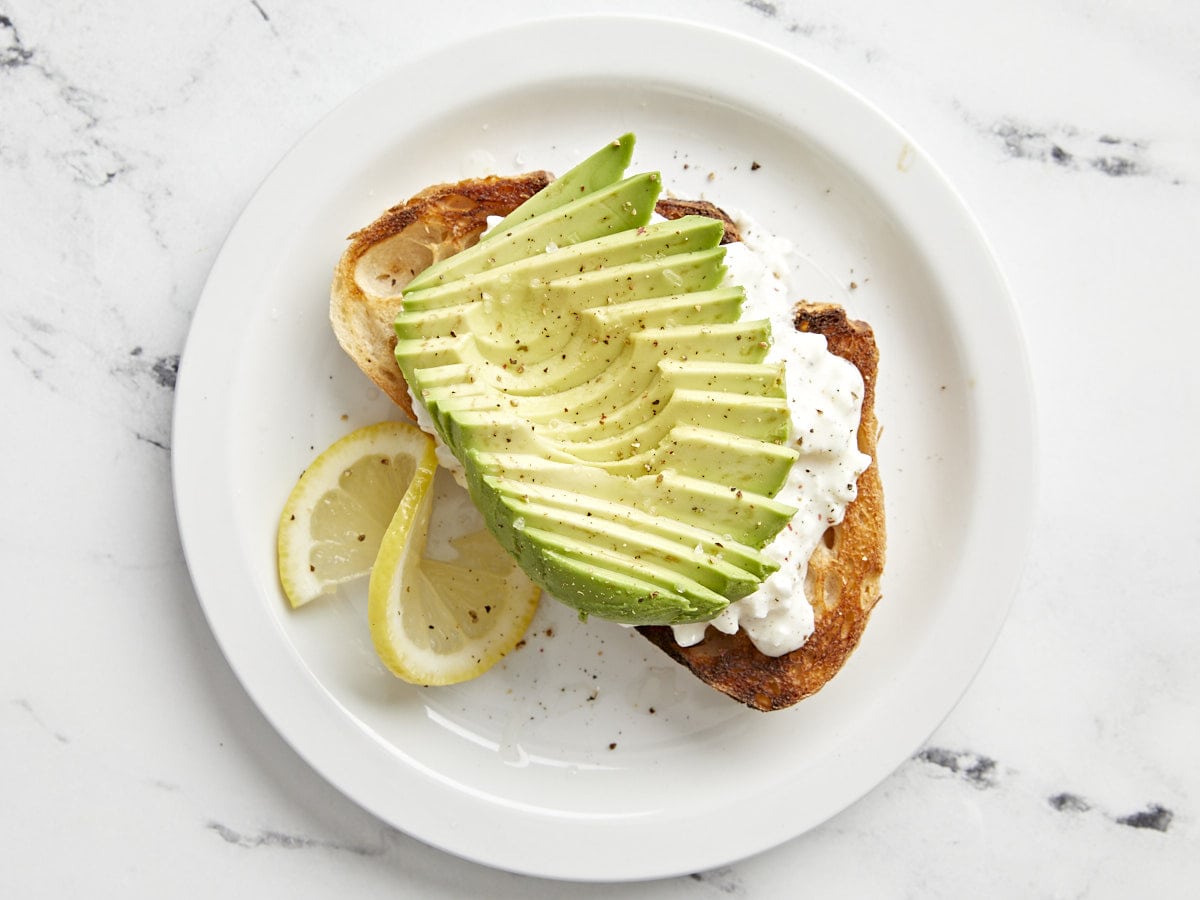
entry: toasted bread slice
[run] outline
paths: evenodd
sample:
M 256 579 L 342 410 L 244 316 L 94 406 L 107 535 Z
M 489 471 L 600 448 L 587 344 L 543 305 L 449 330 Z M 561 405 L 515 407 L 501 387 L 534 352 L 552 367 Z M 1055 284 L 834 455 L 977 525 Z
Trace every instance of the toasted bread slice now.
M 879 598 L 886 543 L 882 488 L 876 463 L 859 476 L 857 498 L 847 508 L 843 521 L 830 529 L 810 560 L 804 592 L 815 613 L 815 631 L 802 648 L 777 658 L 758 652 L 744 632 L 726 636 L 710 628 L 701 643 L 680 648 L 668 626 L 641 626 L 642 634 L 712 687 L 753 708 L 766 711 L 783 709 L 816 692 L 841 669 L 858 643 L 874 606 Z M 552 179 L 545 171 L 525 175 L 476 179 L 431 187 L 388 211 L 375 222 L 350 236 L 351 242 L 337 266 L 331 292 L 330 316 L 339 343 L 362 370 L 410 416 L 414 414 L 407 386 L 393 355 L 396 339 L 392 324 L 401 305 L 403 287 L 424 268 L 477 242 L 489 216 L 505 216 Z M 875 459 L 879 430 L 874 407 L 878 354 L 873 332 L 866 323 L 851 321 L 839 305 L 799 303 L 794 322 L 798 330 L 824 334 L 830 350 L 859 368 L 865 388 L 858 438 L 860 450 Z M 660 198 L 655 210 L 668 219 L 699 213 L 725 222 L 725 242 L 740 240 L 736 225 L 725 212 L 707 202 Z

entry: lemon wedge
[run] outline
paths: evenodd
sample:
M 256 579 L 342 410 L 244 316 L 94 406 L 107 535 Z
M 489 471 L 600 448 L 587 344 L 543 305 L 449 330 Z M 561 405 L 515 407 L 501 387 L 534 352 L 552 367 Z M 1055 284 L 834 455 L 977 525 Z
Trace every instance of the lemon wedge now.
M 378 655 L 395 676 L 420 685 L 447 685 L 469 680 L 490 669 L 521 640 L 537 608 L 540 592 L 489 532 L 465 493 L 444 470 L 419 467 L 384 536 L 370 579 L 368 609 L 370 630 Z
M 294 609 L 332 592 L 340 585 L 368 575 L 394 513 L 417 473 L 427 471 L 430 479 L 436 464 L 433 439 L 414 426 L 403 422 L 386 422 L 358 429 L 329 446 L 302 474 L 282 509 L 277 535 L 278 567 L 281 586 Z
M 540 592 L 492 536 L 466 493 L 445 470 L 438 470 L 434 440 L 412 423 L 386 422 L 359 429 L 332 444 L 303 472 L 281 512 L 277 540 L 280 583 L 294 609 L 336 590 L 339 585 L 370 574 L 368 609 L 370 631 L 380 658 L 395 675 L 416 684 L 443 685 L 468 680 L 492 667 L 521 640 L 536 609 Z

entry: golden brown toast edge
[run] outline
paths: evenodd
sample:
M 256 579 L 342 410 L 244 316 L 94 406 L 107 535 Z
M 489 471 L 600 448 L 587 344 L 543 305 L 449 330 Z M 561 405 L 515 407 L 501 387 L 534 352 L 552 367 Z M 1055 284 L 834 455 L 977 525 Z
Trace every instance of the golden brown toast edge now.
M 639 627 L 644 636 L 710 686 L 751 707 L 765 711 L 783 709 L 818 691 L 839 671 L 858 644 L 872 610 L 879 599 L 886 543 L 882 488 L 876 460 L 879 431 L 874 402 L 879 353 L 869 324 L 849 319 L 838 305 L 801 303 L 795 308 L 796 329 L 825 335 L 830 351 L 850 361 L 862 374 L 865 389 L 858 438 L 860 450 L 872 457 L 872 465 L 859 477 L 857 498 L 848 506 L 843 521 L 830 529 L 810 560 L 804 591 L 815 613 L 815 631 L 802 648 L 779 657 L 769 657 L 757 650 L 743 632 L 728 636 L 709 628 L 703 641 L 691 647 L 679 647 L 668 626 Z M 340 344 L 361 369 L 395 402 L 412 417 L 411 399 L 393 353 L 396 340 L 393 325 L 404 286 L 424 268 L 477 242 L 489 216 L 505 216 L 552 180 L 546 171 L 515 176 L 474 179 L 427 188 L 349 237 L 351 242 L 338 263 L 331 290 L 330 319 Z M 671 220 L 689 214 L 708 215 L 725 223 L 725 242 L 740 240 L 736 225 L 724 211 L 708 202 L 661 198 L 655 211 Z

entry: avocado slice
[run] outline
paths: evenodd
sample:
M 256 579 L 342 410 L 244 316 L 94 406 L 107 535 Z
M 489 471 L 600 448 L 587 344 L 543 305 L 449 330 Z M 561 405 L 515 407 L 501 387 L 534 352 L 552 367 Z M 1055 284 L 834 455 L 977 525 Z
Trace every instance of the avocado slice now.
M 500 495 L 495 499 L 502 509 L 493 510 L 493 514 L 515 524 L 519 522 L 523 530 L 537 529 L 556 536 L 573 538 L 593 548 L 601 548 L 670 569 L 730 599 L 737 599 L 753 591 L 759 584 L 760 578 L 725 559 L 720 553 L 710 553 L 704 550 L 703 544 L 685 546 L 672 538 L 655 532 L 644 532 L 620 522 L 592 515 L 591 505 L 587 498 L 574 510 L 542 506 L 505 495 Z
M 799 455 L 789 442 L 791 424 L 782 365 L 764 362 L 772 340 L 769 321 L 739 321 L 744 291 L 724 283 L 723 223 L 700 216 L 646 225 L 660 182 L 656 172 L 622 178 L 632 143 L 621 139 L 554 183 L 468 249 L 436 266 L 410 283 L 396 325 L 396 360 L 450 450 L 462 461 L 472 497 L 491 529 L 536 582 L 581 612 L 639 625 L 708 621 L 731 601 L 752 592 L 777 566 L 760 550 L 790 519 L 796 510 L 773 499 Z
M 547 423 L 567 439 L 575 432 L 586 439 L 598 438 L 663 412 L 676 389 L 689 390 L 678 385 L 681 377 L 689 379 L 687 366 L 731 364 L 727 394 L 750 396 L 749 387 L 757 399 L 784 399 L 780 368 L 768 366 L 755 378 L 744 373 L 755 373 L 769 332 L 765 323 L 733 323 L 715 326 L 680 326 L 632 336 L 626 344 L 603 340 L 590 340 L 584 335 L 575 353 L 540 362 L 512 358 L 498 368 L 482 356 L 442 367 L 418 369 L 413 374 L 427 405 L 447 408 L 456 398 L 501 395 L 516 414 L 533 421 Z M 683 369 L 663 368 L 672 353 L 689 358 Z M 689 376 L 691 381 L 709 388 L 716 385 L 711 374 L 706 382 L 700 376 Z M 421 344 L 399 350 L 407 357 L 422 350 Z M 443 369 L 456 373 L 469 372 L 458 380 L 441 373 Z M 741 364 L 727 360 L 729 355 L 753 362 Z M 461 343 L 463 357 L 475 347 Z M 564 378 L 575 383 L 564 387 Z
M 485 344 L 462 332 L 451 337 L 399 340 L 396 346 L 396 357 L 411 386 L 423 392 L 424 383 L 416 372 L 443 364 L 475 366 L 475 381 L 519 400 L 523 397 L 548 397 L 582 385 L 626 363 L 648 366 L 667 358 L 758 363 L 764 359 L 770 342 L 770 323 L 764 320 L 711 325 L 691 325 L 636 333 L 617 340 L 607 333 L 581 328 L 552 355 L 537 360 L 518 350 Z
M 700 360 L 685 360 L 664 359 L 658 363 L 663 379 L 678 389 L 709 390 L 719 389 L 758 396 L 786 397 L 783 363 L 746 363 Z
M 688 477 L 673 471 L 627 478 L 615 476 L 601 469 L 521 454 L 469 451 L 470 468 L 484 479 L 491 478 L 490 487 L 495 490 L 517 491 L 540 488 L 550 491 L 562 491 L 606 501 L 662 520 L 709 531 L 715 540 L 731 539 L 756 548 L 764 546 L 795 515 L 795 508 L 745 488 L 722 484 L 715 480 Z M 551 494 L 539 498 L 548 503 Z
M 627 504 L 535 483 L 526 483 L 496 476 L 484 476 L 484 481 L 498 497 L 508 498 L 539 507 L 545 515 L 554 510 L 572 514 L 584 509 L 588 522 L 615 523 L 671 540 L 682 548 L 681 552 L 698 553 L 723 559 L 761 580 L 780 566 L 752 546 L 740 542 L 729 536 L 717 535 L 707 529 L 681 522 L 669 517 L 650 514 Z
M 621 178 L 630 162 L 636 138 L 632 133 L 626 133 L 603 147 L 556 179 L 487 231 L 480 238 L 481 242 L 493 240 L 502 235 L 507 236 L 508 230 L 521 223 L 564 204 L 570 200 L 606 186 Z
M 604 297 L 607 303 L 621 303 L 625 301 L 673 296 L 679 293 L 709 290 L 718 286 L 726 272 L 723 262 L 725 251 L 722 246 L 706 250 L 700 250 L 566 276 L 552 281 L 548 287 L 547 297 L 551 310 L 575 296 Z
M 669 469 L 685 475 L 713 480 L 737 488 L 774 496 L 784 484 L 793 464 L 799 456 L 798 452 L 783 444 L 738 436 L 722 431 L 683 425 L 674 427 L 666 439 L 648 455 L 652 459 L 629 458 L 632 465 L 612 464 L 606 467 L 611 472 L 623 474 L 639 474 L 639 466 L 647 472 L 658 472 Z
M 661 407 L 650 407 L 650 415 L 637 422 L 630 422 L 628 417 L 601 417 L 596 421 L 570 426 L 544 426 L 540 433 L 562 443 L 565 450 L 583 460 L 601 460 L 631 456 L 643 447 L 660 443 L 673 428 L 680 424 L 709 428 L 769 441 L 781 442 L 787 439 L 791 420 L 785 398 L 743 396 L 737 393 L 675 390 Z
M 509 453 L 527 453 L 549 460 L 596 467 L 614 475 L 633 477 L 670 471 L 689 476 L 711 479 L 757 493 L 773 495 L 781 488 L 799 453 L 784 444 L 736 435 L 730 432 L 685 424 L 675 424 L 658 444 L 624 456 L 612 454 L 592 459 L 582 459 L 551 438 L 538 433 L 534 425 L 502 409 L 468 409 L 435 412 L 435 421 L 444 440 L 461 460 L 469 449 L 483 447 Z
M 605 422 L 594 424 L 592 437 L 585 436 L 586 425 L 573 429 L 564 437 L 564 428 L 548 424 L 539 424 L 514 414 L 507 406 L 511 401 L 496 393 L 475 394 L 438 400 L 435 390 L 425 394 L 426 405 L 431 415 L 444 431 L 443 437 L 453 449 L 474 446 L 478 429 L 490 432 L 489 439 L 503 437 L 510 446 L 534 446 L 522 437 L 525 433 L 541 442 L 553 442 L 559 451 L 578 461 L 599 464 L 638 457 L 644 449 L 659 446 L 678 428 L 686 426 L 779 443 L 786 439 L 789 423 L 786 401 L 781 399 L 745 397 L 740 395 L 686 391 L 676 391 L 659 414 L 628 428 L 607 435 L 601 434 Z
M 627 300 L 615 305 L 590 307 L 581 314 L 594 320 L 599 329 L 606 331 L 639 331 L 654 328 L 667 328 L 679 325 L 729 323 L 737 320 L 745 297 L 742 287 L 708 289 L 666 296 L 655 296 L 637 300 Z
M 688 216 L 678 220 L 653 223 L 641 229 L 633 229 L 576 243 L 552 252 L 516 260 L 442 284 L 416 290 L 405 290 L 403 309 L 397 320 L 398 325 L 418 321 L 416 313 L 479 301 L 511 304 L 513 309 L 543 298 L 536 292 L 549 282 L 572 275 L 665 256 L 716 248 L 724 231 L 720 222 L 700 216 Z M 540 304 L 532 306 L 540 313 Z
M 673 386 L 711 390 L 723 384 L 726 390 L 783 397 L 782 365 L 746 364 L 691 359 L 685 362 L 662 358 L 662 353 L 647 340 L 629 342 L 602 373 L 610 378 L 597 378 L 553 394 L 523 396 L 516 406 L 522 415 L 537 421 L 578 421 L 603 412 L 611 416 L 625 405 L 637 405 L 651 411 L 662 403 Z M 741 288 L 734 287 L 585 310 L 580 316 L 593 319 L 595 313 L 619 311 L 636 306 L 636 314 L 624 318 L 644 330 L 653 327 L 667 329 L 688 325 L 728 324 L 736 321 L 744 294 Z M 427 391 L 445 387 L 444 397 L 477 394 L 490 389 L 483 381 L 484 365 L 463 362 L 416 370 L 413 376 Z M 590 334 L 611 335 L 611 328 L 590 325 Z
M 674 370 L 663 367 L 665 360 L 635 368 L 619 366 L 619 360 L 601 375 L 582 385 L 548 396 L 506 396 L 508 405 L 529 421 L 545 427 L 543 432 L 565 441 L 594 441 L 641 425 L 664 411 L 677 390 L 692 392 L 681 395 L 687 397 L 699 393 L 719 393 L 705 389 L 721 383 L 725 372 L 726 403 L 748 408 L 740 414 L 749 415 L 749 406 L 774 401 L 766 413 L 774 419 L 787 417 L 784 389 L 779 366 L 710 362 L 696 363 L 697 368 Z M 455 398 L 481 398 L 495 394 L 477 380 L 458 384 L 440 384 L 424 394 L 432 402 L 441 406 Z M 499 408 L 500 404 L 488 404 L 481 399 L 473 402 L 470 408 Z M 775 440 L 785 439 L 788 431 L 776 422 Z M 766 423 L 755 419 L 748 428 L 756 430 L 764 427 Z M 620 373 L 615 380 L 602 377 L 612 370 Z
M 611 302 L 602 289 L 561 292 L 549 287 L 561 277 L 599 269 L 635 276 L 643 269 L 621 268 L 665 257 L 716 248 L 722 231 L 713 220 L 695 215 L 673 222 L 656 223 L 646 227 L 640 240 L 632 232 L 588 241 L 538 257 L 528 258 L 430 290 L 406 295 L 404 306 L 393 324 L 399 339 L 411 339 L 470 331 L 485 339 L 497 339 L 499 334 L 495 329 L 498 306 L 509 317 L 519 315 L 531 321 L 535 332 L 562 322 L 569 314 Z M 715 254 L 701 259 L 701 268 L 711 277 L 720 261 Z M 510 318 L 505 318 L 505 337 L 523 331 Z M 626 292 L 619 300 L 637 300 L 637 294 Z M 441 303 L 448 298 L 461 302 Z M 685 266 L 697 258 L 684 259 Z
M 774 388 L 763 396 L 681 389 L 649 391 L 612 412 L 616 426 L 607 428 L 611 393 L 603 390 L 623 369 L 609 361 L 622 355 L 619 350 L 589 343 L 579 353 L 530 372 L 520 384 L 509 378 L 506 391 L 497 390 L 490 372 L 497 368 L 480 365 L 483 377 L 458 385 L 443 384 L 428 388 L 417 378 L 420 395 L 445 441 L 455 450 L 473 446 L 463 434 L 473 429 L 502 430 L 508 447 L 529 446 L 532 435 L 561 444 L 559 449 L 579 459 L 599 462 L 634 456 L 633 452 L 662 441 L 672 428 L 683 424 L 725 431 L 778 443 L 786 440 L 790 421 L 786 402 Z M 769 326 L 762 322 L 711 326 L 688 326 L 633 336 L 634 343 L 643 345 L 643 356 L 672 353 L 700 360 L 720 359 L 725 352 L 753 358 L 762 355 Z M 536 413 L 546 410 L 545 398 L 557 396 L 566 378 L 577 385 L 581 373 L 591 377 L 592 390 L 599 392 L 575 407 L 576 423 Z M 535 410 L 532 416 L 522 407 L 528 397 L 534 398 Z M 613 351 L 589 356 L 585 349 Z M 455 338 L 467 351 L 473 348 L 461 338 Z M 617 399 L 625 399 L 618 387 Z
M 661 181 L 657 173 L 643 173 L 587 194 L 575 201 L 552 209 L 509 228 L 504 239 L 478 243 L 438 262 L 417 275 L 406 288 L 413 291 L 454 282 L 460 278 L 500 267 L 507 263 L 548 253 L 558 248 L 643 226 L 649 221 L 661 188 Z
M 570 404 L 553 404 L 553 400 L 565 395 L 553 395 L 547 398 L 522 397 L 516 406 L 522 415 L 535 422 L 547 424 L 555 434 L 569 437 L 568 426 L 591 430 L 604 417 L 603 427 L 609 431 L 632 426 L 660 413 L 676 390 L 704 391 L 721 384 L 731 395 L 753 399 L 786 399 L 780 367 L 767 364 L 739 364 L 701 360 L 684 369 L 667 368 L 668 359 L 631 369 L 632 373 L 613 384 L 600 378 L 567 392 L 573 397 Z
M 729 599 L 671 569 L 539 529 L 528 529 L 518 535 L 516 555 L 529 575 L 563 602 L 576 607 L 583 613 L 635 625 L 669 625 L 708 621 L 728 606 Z

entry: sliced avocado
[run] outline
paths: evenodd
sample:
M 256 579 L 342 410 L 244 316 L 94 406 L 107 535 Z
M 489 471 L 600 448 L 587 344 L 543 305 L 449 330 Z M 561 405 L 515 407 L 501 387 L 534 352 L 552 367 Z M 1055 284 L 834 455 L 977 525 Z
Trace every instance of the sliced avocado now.
M 516 406 L 521 415 L 538 421 L 559 420 L 571 422 L 590 419 L 602 412 L 612 416 L 625 405 L 639 405 L 647 416 L 665 401 L 669 391 L 676 387 L 709 390 L 720 386 L 729 391 L 783 397 L 782 365 L 748 364 L 693 359 L 683 362 L 664 358 L 652 338 L 629 343 L 597 377 L 575 387 L 541 395 L 524 395 Z M 624 317 L 643 328 L 671 328 L 693 325 L 729 324 L 736 320 L 743 294 L 741 288 L 723 288 L 584 311 L 584 318 L 600 312 L 618 312 L 628 307 L 638 307 L 637 315 Z M 446 396 L 481 393 L 491 389 L 484 381 L 485 364 L 455 363 L 415 370 L 413 380 L 424 388 L 446 388 Z M 609 333 L 605 330 L 597 330 L 596 335 Z
M 522 417 L 553 426 L 594 423 L 603 415 L 610 430 L 618 421 L 635 423 L 659 412 L 675 389 L 707 390 L 722 385 L 731 393 L 779 398 L 785 397 L 782 364 L 742 363 L 707 359 L 711 351 L 691 349 L 692 359 L 685 362 L 662 358 L 661 341 L 653 336 L 631 341 L 591 378 L 576 386 L 545 394 L 505 394 Z M 437 398 L 483 394 L 499 389 L 500 381 L 485 379 L 486 365 L 459 363 L 414 371 L 414 380 L 425 389 L 440 388 Z M 549 376 L 549 366 L 534 367 L 534 377 Z
M 424 385 L 415 372 L 438 365 L 462 365 L 475 366 L 475 381 L 518 398 L 549 396 L 587 383 L 604 372 L 631 361 L 648 366 L 667 358 L 756 363 L 764 359 L 770 342 L 770 322 L 764 321 L 688 326 L 636 333 L 618 341 L 581 329 L 552 356 L 535 359 L 524 353 L 483 345 L 464 333 L 449 337 L 401 340 L 396 344 L 396 358 L 404 374 L 419 391 Z
M 614 305 L 591 307 L 583 311 L 582 315 L 593 319 L 602 330 L 638 331 L 654 328 L 666 328 L 688 324 L 704 324 L 729 323 L 737 320 L 745 295 L 742 287 L 731 287 L 631 300 Z
M 554 297 L 546 296 L 544 305 L 538 305 L 536 323 L 542 326 L 560 321 L 570 314 L 587 318 L 596 332 L 625 332 L 687 324 L 725 323 L 737 320 L 744 298 L 744 290 L 738 286 L 643 298 L 625 293 L 614 296 L 607 292 L 579 293 L 569 296 L 567 302 L 554 306 L 552 319 L 550 303 L 559 301 L 557 289 Z M 407 339 L 445 335 L 451 332 L 470 331 L 484 325 L 490 325 L 497 315 L 496 303 L 511 304 L 514 299 L 511 294 L 496 295 L 485 291 L 486 300 L 472 299 L 450 305 L 425 308 L 405 308 L 397 316 L 394 326 L 398 339 Z M 604 262 L 608 268 L 643 262 L 653 255 L 632 245 L 627 250 L 606 255 Z M 707 241 L 695 241 L 687 246 L 702 246 Z M 664 247 L 662 256 L 672 248 Z
M 665 367 L 666 359 L 636 368 L 613 383 L 598 377 L 579 388 L 541 398 L 521 398 L 516 407 L 522 415 L 538 423 L 550 426 L 550 433 L 573 439 L 570 426 L 592 430 L 582 432 L 583 436 L 594 436 L 598 430 L 608 433 L 636 425 L 660 413 L 676 390 L 704 390 L 718 384 L 728 388 L 726 393 L 760 399 L 786 400 L 782 379 L 776 383 L 777 368 L 763 364 L 742 364 L 705 361 L 696 362 L 696 370 L 684 370 L 683 374 Z M 708 366 L 729 374 L 727 379 L 711 375 Z M 460 385 L 459 391 L 468 392 L 474 385 Z M 566 396 L 572 397 L 569 405 Z
M 659 183 L 646 175 L 620 181 L 593 173 L 568 173 L 555 193 L 549 189 L 477 244 L 411 283 L 396 323 L 396 361 L 451 451 L 462 460 L 470 491 L 489 526 L 535 581 L 583 612 L 627 622 L 667 624 L 708 620 L 731 601 L 756 589 L 777 565 L 759 551 L 796 511 L 772 499 L 799 455 L 788 442 L 790 423 L 782 365 L 764 363 L 772 339 L 769 321 L 738 322 L 744 292 L 720 284 L 725 275 L 722 223 L 697 216 L 653 225 L 635 224 Z
M 408 322 L 419 312 L 467 303 L 492 300 L 497 303 L 516 305 L 533 302 L 539 314 L 543 298 L 537 291 L 549 282 L 572 275 L 660 257 L 716 248 L 723 234 L 721 223 L 703 216 L 688 216 L 677 220 L 661 222 L 572 244 L 555 251 L 517 260 L 445 283 L 417 290 L 406 291 L 399 321 Z
M 623 336 L 619 330 L 602 328 L 594 318 L 576 313 L 570 303 L 619 304 L 628 301 L 666 295 L 681 289 L 699 292 L 717 286 L 724 274 L 724 247 L 710 249 L 617 266 L 552 282 L 547 287 L 545 313 L 530 311 L 525 318 L 511 312 L 502 325 L 487 335 L 477 332 L 477 340 L 498 350 L 502 358 L 509 359 L 512 353 L 525 354 L 517 358 L 527 367 L 548 358 L 561 357 L 560 349 L 575 335 L 581 335 L 591 342 L 611 345 Z M 575 282 L 564 290 L 564 282 Z M 607 287 L 609 293 L 599 293 Z
M 479 344 L 499 348 L 502 356 L 511 350 L 532 355 L 533 360 L 553 352 L 583 326 L 600 340 L 637 328 L 640 320 L 648 324 L 691 321 L 735 320 L 740 297 L 739 291 L 699 291 L 690 307 L 678 298 L 653 320 L 640 308 L 624 319 L 592 315 L 617 303 L 633 302 L 660 293 L 668 273 L 682 272 L 689 286 L 720 280 L 723 249 L 707 249 L 660 256 L 640 250 L 636 245 L 616 246 L 602 254 L 586 249 L 598 241 L 553 253 L 557 271 L 569 271 L 601 261 L 612 280 L 626 280 L 635 286 L 615 295 L 606 282 L 563 293 L 556 281 L 545 282 L 539 277 L 526 279 L 522 288 L 495 286 L 496 292 L 480 291 L 480 298 L 431 308 L 403 309 L 394 320 L 398 340 L 407 341 L 470 333 Z M 716 242 L 711 229 L 695 229 L 695 234 L 675 242 L 679 231 L 673 228 L 659 234 L 650 249 L 665 253 Z M 548 265 L 539 268 L 549 275 Z
M 786 397 L 783 363 L 743 363 L 702 360 L 686 360 L 663 359 L 659 364 L 663 379 L 678 389 L 709 390 L 722 390 L 761 396 Z
M 676 426 L 662 443 L 644 461 L 635 456 L 624 462 L 634 462 L 633 466 L 617 463 L 606 465 L 609 471 L 622 474 L 640 474 L 638 467 L 644 468 L 647 473 L 668 470 L 772 496 L 780 490 L 799 454 L 785 445 L 692 426 Z
M 434 354 L 443 361 L 460 364 L 469 360 L 478 363 L 479 377 L 465 385 L 444 385 L 428 388 L 413 374 L 413 385 L 436 422 L 445 441 L 454 449 L 476 446 L 467 435 L 474 430 L 489 440 L 503 440 L 501 450 L 550 453 L 547 443 L 556 441 L 555 432 L 571 427 L 566 423 L 555 426 L 553 418 L 527 416 L 520 410 L 526 396 L 545 398 L 560 390 L 570 390 L 588 379 L 603 381 L 608 374 L 619 370 L 610 360 L 623 356 L 621 348 L 586 342 L 575 352 L 542 367 L 506 369 L 480 360 L 477 346 L 464 336 L 448 339 L 397 343 L 397 359 L 412 360 L 420 367 L 419 353 Z M 703 360 L 729 354 L 758 361 L 765 352 L 765 337 L 769 336 L 768 322 L 738 323 L 728 325 L 690 326 L 635 335 L 630 341 L 644 345 L 646 354 L 670 354 Z M 744 399 L 751 420 L 739 415 L 740 409 L 705 409 L 693 395 L 685 394 L 687 401 L 668 413 L 670 400 L 663 404 L 654 430 L 659 438 L 678 425 L 721 426 L 722 431 L 753 427 L 761 436 L 777 441 L 786 438 L 786 402 L 774 397 Z M 566 445 L 553 447 L 557 458 L 609 461 L 628 457 L 649 464 L 644 455 L 626 454 L 596 453 Z M 591 405 L 577 406 L 576 416 L 596 418 L 594 438 L 603 438 L 604 394 Z M 570 439 L 577 446 L 585 437 L 577 428 Z M 758 431 L 760 425 L 770 426 L 771 431 Z M 653 399 L 645 410 L 654 413 Z M 412 342 L 411 350 L 400 345 Z
M 647 453 L 668 442 L 674 432 L 686 427 L 778 444 L 787 437 L 787 402 L 774 397 L 754 397 L 698 391 L 677 391 L 665 405 L 660 414 L 606 437 L 599 433 L 593 438 L 582 437 L 580 427 L 563 437 L 564 428 L 537 424 L 512 413 L 509 400 L 498 394 L 479 394 L 440 398 L 441 388 L 422 393 L 428 411 L 442 428 L 445 441 L 453 448 L 469 448 L 480 436 L 529 452 L 554 449 L 558 455 L 601 465 L 626 460 L 647 460 Z
M 507 263 L 541 255 L 569 245 L 643 226 L 648 222 L 661 189 L 661 181 L 657 173 L 643 173 L 605 187 L 511 227 L 503 240 L 478 243 L 434 264 L 416 276 L 406 288 L 406 293 L 453 282 L 463 277 L 500 267 Z
M 631 161 L 636 136 L 627 132 L 582 161 L 545 187 L 482 235 L 480 241 L 490 241 L 507 234 L 508 230 L 521 223 L 581 196 L 604 187 L 620 179 Z
M 458 363 L 429 367 L 415 372 L 416 380 L 426 387 L 449 386 L 464 386 L 469 385 L 475 381 L 478 367 L 467 363 Z
M 665 360 L 642 365 L 633 353 L 627 358 L 623 357 L 590 381 L 558 393 L 539 396 L 507 396 L 520 415 L 548 429 L 544 432 L 565 440 L 593 440 L 640 424 L 662 412 L 676 390 L 699 390 L 681 386 L 674 371 L 659 368 Z M 757 400 L 785 400 L 782 380 L 777 383 L 775 367 L 750 364 L 702 362 L 709 367 L 729 367 L 734 373 L 724 381 L 730 395 L 751 397 Z M 464 396 L 490 393 L 486 386 L 472 381 L 451 385 L 441 384 L 445 389 L 443 396 Z M 721 379 L 705 371 L 696 374 L 686 373 L 687 383 L 705 387 L 721 383 Z M 630 360 L 634 360 L 634 365 L 624 366 Z M 779 405 L 772 415 L 784 408 Z M 787 435 L 781 431 L 778 440 Z M 607 379 L 612 371 L 618 374 Z
M 540 415 L 537 408 L 522 401 L 516 405 L 522 416 L 551 425 L 550 433 L 564 440 L 592 440 L 632 428 L 661 413 L 677 392 L 692 398 L 698 393 L 724 395 L 726 403 L 739 403 L 734 398 L 743 397 L 749 405 L 770 403 L 769 415 L 774 430 L 766 430 L 767 422 L 756 419 L 748 423 L 744 434 L 777 441 L 787 439 L 790 420 L 781 365 L 758 363 L 733 363 L 700 359 L 682 363 L 664 359 L 650 366 L 641 386 L 631 377 L 610 386 L 598 377 L 588 384 L 608 388 L 595 400 L 581 399 L 578 405 L 568 411 L 564 406 L 552 406 L 550 415 Z M 561 395 L 552 395 L 544 399 L 549 403 Z M 747 406 L 738 414 L 751 415 Z M 713 391 L 718 385 L 725 390 Z
M 725 559 L 720 554 L 694 551 L 697 545 L 685 546 L 673 539 L 656 533 L 641 531 L 617 521 L 592 515 L 585 497 L 581 506 L 573 510 L 543 506 L 501 494 L 496 500 L 504 509 L 493 512 L 511 522 L 520 522 L 525 530 L 538 529 L 558 536 L 574 538 L 593 548 L 601 548 L 669 569 L 699 583 L 729 599 L 737 599 L 753 591 L 761 579 Z
M 609 551 L 538 529 L 529 529 L 519 536 L 517 556 L 530 576 L 560 600 L 587 614 L 635 625 L 654 624 L 669 625 L 708 621 L 728 606 L 729 599 L 668 568 Z
M 548 286 L 547 299 L 553 310 L 573 296 L 602 296 L 611 304 L 632 300 L 673 296 L 683 292 L 696 292 L 717 288 L 726 272 L 723 262 L 725 251 L 723 246 L 707 250 L 690 252 L 571 275 L 554 280 Z
M 612 427 L 607 416 L 595 422 L 571 426 L 543 427 L 542 434 L 562 443 L 563 449 L 582 460 L 619 459 L 634 455 L 644 447 L 659 444 L 673 428 L 681 423 L 779 443 L 786 440 L 791 424 L 786 399 L 750 396 L 733 393 L 676 390 L 656 412 L 634 424 L 620 420 Z
M 723 559 L 761 579 L 780 568 L 778 563 L 765 556 L 757 549 L 724 534 L 678 521 L 671 517 L 649 514 L 635 507 L 592 495 L 494 476 L 484 476 L 484 480 L 497 497 L 506 497 L 542 507 L 574 513 L 582 510 L 588 521 L 602 521 L 622 524 L 640 534 L 650 534 L 670 539 L 683 547 L 686 552 L 698 553 Z
M 482 362 L 472 337 L 468 334 L 455 332 L 452 336 L 445 336 L 430 338 L 399 340 L 394 351 L 398 364 L 412 388 L 420 390 L 420 385 L 408 375 L 416 370 L 452 364 L 461 365 Z
M 759 548 L 784 527 L 795 513 L 795 508 L 741 486 L 685 476 L 672 472 L 628 478 L 616 476 L 598 468 L 521 454 L 469 451 L 466 458 L 472 470 L 513 485 L 568 491 L 609 501 L 648 515 L 698 528 Z
M 460 459 L 470 449 L 483 448 L 510 453 L 527 453 L 549 460 L 594 466 L 614 475 L 633 477 L 670 471 L 739 486 L 756 493 L 774 495 L 783 484 L 799 453 L 786 445 L 744 437 L 729 432 L 688 425 L 674 425 L 660 443 L 627 456 L 584 459 L 558 442 L 537 432 L 535 425 L 501 410 L 430 409 L 442 438 Z

